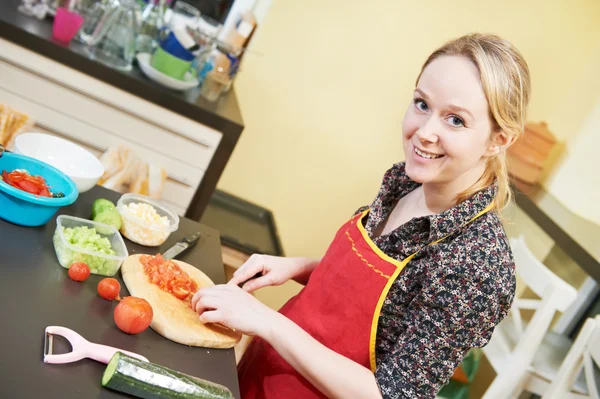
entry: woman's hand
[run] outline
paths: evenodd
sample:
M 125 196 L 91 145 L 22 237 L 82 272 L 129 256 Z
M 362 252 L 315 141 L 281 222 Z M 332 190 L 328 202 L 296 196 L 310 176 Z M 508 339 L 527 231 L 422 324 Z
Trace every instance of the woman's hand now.
M 268 331 L 269 326 L 271 325 L 270 318 L 277 312 L 265 305 L 253 296 L 235 285 L 229 284 L 225 285 L 219 285 L 199 290 L 192 298 L 192 307 L 200 316 L 200 320 L 204 323 L 217 323 L 247 335 L 253 335 L 264 336 Z
M 291 279 L 295 278 L 300 284 L 305 284 L 310 274 L 319 261 L 307 258 L 293 258 L 279 257 L 267 255 L 254 254 L 233 274 L 233 278 L 227 284 L 238 285 L 244 282 L 243 289 L 248 292 L 252 292 L 263 287 L 280 285 Z M 246 281 L 258 274 L 262 274 L 258 278 L 248 281 Z

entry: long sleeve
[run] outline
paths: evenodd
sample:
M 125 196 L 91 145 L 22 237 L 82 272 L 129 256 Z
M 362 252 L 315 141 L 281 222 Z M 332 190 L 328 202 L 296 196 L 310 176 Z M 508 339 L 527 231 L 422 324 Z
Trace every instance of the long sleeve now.
M 476 264 L 467 260 L 465 264 L 451 268 L 441 269 L 432 273 L 432 279 L 411 302 L 406 312 L 399 321 L 405 328 L 378 366 L 375 375 L 384 398 L 434 398 L 436 394 L 448 381 L 470 348 L 485 346 L 491 337 L 495 327 L 508 313 L 514 294 L 515 282 L 512 264 L 497 265 L 490 268 L 487 264 Z

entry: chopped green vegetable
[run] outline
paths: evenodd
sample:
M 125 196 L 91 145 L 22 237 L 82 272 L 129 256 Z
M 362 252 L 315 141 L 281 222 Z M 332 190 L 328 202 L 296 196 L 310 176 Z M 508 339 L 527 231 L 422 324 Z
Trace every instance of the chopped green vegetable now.
M 114 275 L 117 271 L 120 265 L 120 260 L 108 259 L 101 255 L 109 255 L 114 256 L 116 252 L 112 249 L 110 241 L 107 238 L 100 235 L 95 229 L 84 226 L 79 226 L 72 228 L 66 228 L 61 225 L 61 228 L 65 242 L 79 249 L 94 253 L 94 255 L 87 254 L 76 250 L 69 249 L 62 241 L 60 237 L 59 230 L 56 231 L 53 238 L 55 249 L 59 262 L 64 268 L 69 268 L 72 263 L 77 262 L 83 262 L 89 265 L 91 273 L 110 276 Z
M 142 361 L 119 352 L 117 352 L 107 366 L 102 379 L 102 386 L 121 392 L 145 399 L 173 398 L 190 399 L 233 399 L 233 395 L 229 389 L 221 385 L 195 377 L 155 364 Z
M 54 198 L 64 198 L 65 196 L 65 194 L 61 192 L 57 192 L 59 193 L 51 193 L 53 199 Z

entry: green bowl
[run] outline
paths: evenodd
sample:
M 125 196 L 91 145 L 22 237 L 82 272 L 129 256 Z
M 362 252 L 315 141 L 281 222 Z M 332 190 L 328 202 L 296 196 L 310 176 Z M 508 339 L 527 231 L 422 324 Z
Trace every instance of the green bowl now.
M 192 61 L 186 61 L 176 57 L 159 47 L 155 52 L 152 58 L 151 63 L 153 68 L 169 76 L 179 80 L 185 80 L 184 78 L 186 74 L 191 68 Z

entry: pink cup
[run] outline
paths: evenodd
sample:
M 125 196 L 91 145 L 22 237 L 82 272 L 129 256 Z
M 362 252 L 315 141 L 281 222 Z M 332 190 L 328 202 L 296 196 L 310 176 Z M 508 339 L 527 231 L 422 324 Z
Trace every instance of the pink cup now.
M 84 21 L 83 17 L 77 13 L 64 8 L 57 8 L 53 26 L 53 37 L 57 40 L 64 43 L 69 43 L 77 33 L 81 27 Z

